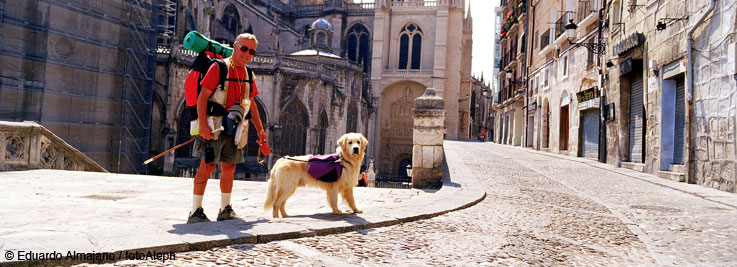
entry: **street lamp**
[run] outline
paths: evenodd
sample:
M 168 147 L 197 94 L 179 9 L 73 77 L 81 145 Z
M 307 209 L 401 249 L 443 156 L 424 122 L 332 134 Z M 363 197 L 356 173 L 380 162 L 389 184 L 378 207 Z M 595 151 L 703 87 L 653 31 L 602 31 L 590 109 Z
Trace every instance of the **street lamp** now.
M 512 80 L 512 72 L 511 70 L 507 70 L 506 73 L 506 77 L 509 81 L 509 82 L 513 84 L 517 84 L 521 86 L 525 86 L 527 85 L 527 81 L 525 80 L 520 81 L 514 80 Z
M 412 168 L 411 164 L 408 164 L 406 167 L 406 169 L 407 177 L 411 178 L 412 176 Z
M 576 43 L 574 42 L 576 37 L 575 34 L 577 26 L 574 22 L 573 24 L 573 19 L 570 19 L 568 24 L 564 26 L 567 38 L 572 47 L 576 47 L 581 46 L 585 47 L 595 54 L 603 54 L 605 51 L 605 43 L 583 43 L 585 42 Z

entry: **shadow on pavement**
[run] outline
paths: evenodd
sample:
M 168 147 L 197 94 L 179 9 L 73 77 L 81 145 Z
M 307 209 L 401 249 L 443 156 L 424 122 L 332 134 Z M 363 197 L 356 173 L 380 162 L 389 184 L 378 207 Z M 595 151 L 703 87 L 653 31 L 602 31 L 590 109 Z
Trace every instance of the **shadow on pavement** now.
M 195 234 L 207 236 L 220 235 L 226 235 L 230 238 L 237 238 L 250 235 L 242 232 L 252 228 L 254 224 L 269 222 L 265 219 L 260 219 L 253 221 L 246 221 L 242 219 L 232 219 L 234 220 L 205 222 L 189 224 L 185 223 L 172 225 L 173 229 L 166 232 L 180 235 L 191 234 Z
M 463 187 L 459 184 L 451 181 L 449 169 L 447 161 L 447 154 L 444 153 L 443 160 L 443 186 L 453 187 L 458 188 Z

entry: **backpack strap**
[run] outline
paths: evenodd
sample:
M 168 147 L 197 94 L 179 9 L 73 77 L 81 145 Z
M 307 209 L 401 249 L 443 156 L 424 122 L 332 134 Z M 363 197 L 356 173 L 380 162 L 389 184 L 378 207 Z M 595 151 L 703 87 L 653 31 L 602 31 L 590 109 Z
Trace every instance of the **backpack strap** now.
M 221 89 L 225 83 L 227 79 L 228 73 L 228 67 L 224 60 L 222 59 L 214 59 L 215 63 L 218 64 L 219 72 L 220 76 L 219 77 L 219 82 L 218 84 Z
M 225 80 L 229 81 L 244 82 L 248 82 L 251 86 L 252 87 L 254 81 L 253 78 L 251 70 L 248 66 L 246 66 L 247 76 L 248 74 L 248 79 L 234 78 L 228 78 Z

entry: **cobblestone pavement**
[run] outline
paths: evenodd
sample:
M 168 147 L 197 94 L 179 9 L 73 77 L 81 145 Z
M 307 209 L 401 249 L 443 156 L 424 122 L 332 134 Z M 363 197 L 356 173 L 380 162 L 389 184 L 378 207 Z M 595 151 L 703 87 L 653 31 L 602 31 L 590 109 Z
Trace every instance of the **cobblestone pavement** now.
M 470 173 L 479 176 L 487 191 L 486 199 L 472 207 L 433 218 L 388 227 L 341 234 L 272 242 L 263 244 L 242 244 L 202 251 L 178 253 L 175 260 L 163 263 L 154 261 L 123 261 L 108 265 L 122 266 L 129 265 L 159 266 L 168 265 L 214 266 L 219 265 L 315 266 L 384 265 L 415 266 L 430 265 L 485 266 L 552 266 L 556 265 L 613 266 L 692 265 L 737 266 L 737 213 L 734 207 L 654 184 L 620 173 L 597 167 L 599 163 L 574 161 L 561 157 L 486 143 L 454 142 L 453 147 L 458 151 Z

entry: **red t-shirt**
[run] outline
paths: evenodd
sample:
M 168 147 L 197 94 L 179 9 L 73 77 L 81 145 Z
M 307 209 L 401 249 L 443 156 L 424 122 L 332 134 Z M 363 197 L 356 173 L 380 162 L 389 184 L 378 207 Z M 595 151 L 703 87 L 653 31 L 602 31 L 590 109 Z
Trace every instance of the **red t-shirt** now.
M 228 81 L 228 92 L 225 109 L 229 109 L 233 104 L 241 102 L 243 93 L 247 88 L 247 82 Z M 205 76 L 200 84 L 204 87 L 214 91 L 219 83 L 219 69 L 218 64 L 212 64 Z M 248 78 L 245 67 L 239 68 L 229 67 L 229 73 L 228 78 L 247 80 Z M 254 80 L 253 85 L 249 95 L 249 98 L 255 97 L 258 93 L 256 85 Z

